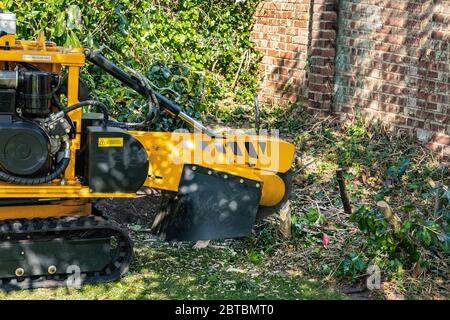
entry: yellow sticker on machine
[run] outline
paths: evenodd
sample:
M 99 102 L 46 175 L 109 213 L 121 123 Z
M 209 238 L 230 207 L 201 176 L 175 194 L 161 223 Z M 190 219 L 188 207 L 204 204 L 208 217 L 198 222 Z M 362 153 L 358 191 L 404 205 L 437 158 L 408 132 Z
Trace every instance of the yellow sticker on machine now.
M 107 137 L 102 138 L 99 138 L 98 141 L 98 147 L 123 147 L 124 145 L 124 138 L 122 137 Z

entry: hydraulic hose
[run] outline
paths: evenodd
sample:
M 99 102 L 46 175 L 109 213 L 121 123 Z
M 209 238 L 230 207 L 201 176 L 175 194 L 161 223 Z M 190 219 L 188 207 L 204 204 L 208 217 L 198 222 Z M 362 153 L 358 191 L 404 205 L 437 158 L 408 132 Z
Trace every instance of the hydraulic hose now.
M 36 185 L 41 184 L 48 183 L 52 181 L 60 176 L 64 173 L 68 166 L 70 161 L 70 143 L 66 141 L 66 147 L 64 151 L 64 156 L 57 165 L 54 171 L 49 174 L 45 176 L 29 178 L 12 175 L 5 172 L 0 171 L 0 180 L 9 183 L 13 184 L 32 185 Z
M 143 96 L 147 98 L 153 95 L 156 97 L 163 107 L 171 113 L 176 116 L 181 112 L 181 107 L 164 96 L 155 91 L 154 91 L 147 87 L 143 86 L 141 82 L 136 78 L 126 72 L 116 65 L 111 61 L 105 58 L 100 52 L 88 49 L 85 49 L 84 53 L 87 59 L 123 83 L 127 86 Z
M 52 100 L 56 107 L 57 107 L 58 111 L 60 111 L 64 112 L 64 108 L 58 97 L 53 92 L 52 96 Z M 72 132 L 75 132 L 76 130 L 75 126 L 72 120 L 67 114 L 68 113 L 64 113 L 64 118 L 67 120 L 71 127 Z
M 84 52 L 86 59 L 120 81 L 128 87 L 132 89 L 141 95 L 147 98 L 154 95 L 162 108 L 166 110 L 174 116 L 179 118 L 201 132 L 207 133 L 210 137 L 218 137 L 218 135 L 201 124 L 190 116 L 183 112 L 180 106 L 163 95 L 142 84 L 142 82 L 137 78 L 127 73 L 111 61 L 104 57 L 100 52 L 89 49 L 85 49 Z
M 66 115 L 71 112 L 85 106 L 95 106 L 100 108 L 101 109 L 104 116 L 103 123 L 104 127 L 108 126 L 109 114 L 108 109 L 105 104 L 99 101 L 91 100 L 86 100 L 73 105 L 70 107 L 63 110 L 63 111 Z
M 148 103 L 149 110 L 148 114 L 145 120 L 140 122 L 135 123 L 110 121 L 108 122 L 108 126 L 115 127 L 128 130 L 133 130 L 137 128 L 143 127 L 152 123 L 158 117 L 159 111 L 159 105 L 158 101 L 154 95 L 150 95 Z

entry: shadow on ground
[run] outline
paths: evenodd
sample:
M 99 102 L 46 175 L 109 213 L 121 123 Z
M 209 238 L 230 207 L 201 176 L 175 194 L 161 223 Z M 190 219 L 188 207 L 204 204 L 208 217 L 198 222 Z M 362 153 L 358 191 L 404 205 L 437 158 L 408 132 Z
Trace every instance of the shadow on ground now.
M 313 280 L 309 281 L 300 277 L 273 270 L 267 270 L 263 264 L 255 264 L 249 259 L 246 249 L 245 239 L 211 244 L 208 248 L 199 250 L 193 249 L 193 243 L 163 243 L 149 234 L 148 229 L 157 208 L 159 195 L 144 197 L 133 200 L 109 200 L 99 203 L 98 207 L 129 230 L 135 243 L 135 258 L 127 275 L 119 281 L 112 283 L 84 286 L 79 289 L 60 288 L 56 289 L 44 289 L 0 294 L 0 299 L 168 299 L 217 299 L 221 300 L 232 299 L 341 299 L 345 296 Z

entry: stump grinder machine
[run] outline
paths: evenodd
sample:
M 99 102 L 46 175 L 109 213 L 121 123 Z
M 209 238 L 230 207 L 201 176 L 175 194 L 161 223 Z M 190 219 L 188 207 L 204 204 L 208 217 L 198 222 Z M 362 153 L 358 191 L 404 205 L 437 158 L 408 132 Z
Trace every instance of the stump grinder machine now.
M 163 205 L 150 230 L 167 241 L 193 241 L 241 237 L 250 233 L 257 219 L 277 211 L 289 196 L 290 172 L 295 150 L 293 145 L 268 135 L 216 134 L 183 112 L 181 107 L 151 88 L 140 74 L 119 67 L 99 52 L 90 49 L 61 47 L 45 40 L 42 34 L 34 41 L 16 40 L 16 16 L 0 7 L 0 291 L 65 286 L 69 278 L 76 274 L 81 284 L 113 281 L 127 272 L 132 256 L 132 243 L 126 231 L 96 210 L 95 202 L 103 198 L 133 198 L 140 189 L 145 187 L 160 190 L 164 193 Z M 149 105 L 148 115 L 143 123 L 122 123 L 111 117 L 105 104 L 90 99 L 79 73 L 86 62 L 93 64 L 142 96 Z M 181 132 L 153 132 L 150 127 L 163 116 L 171 116 L 187 123 L 192 130 Z

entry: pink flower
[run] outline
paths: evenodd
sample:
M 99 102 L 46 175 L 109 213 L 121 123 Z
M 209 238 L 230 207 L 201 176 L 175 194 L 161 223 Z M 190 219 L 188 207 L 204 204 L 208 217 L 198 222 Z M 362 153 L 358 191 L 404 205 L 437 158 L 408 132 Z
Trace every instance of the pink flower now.
M 330 236 L 326 235 L 328 234 L 323 234 L 322 241 L 323 245 L 326 246 L 329 244 L 330 240 Z

